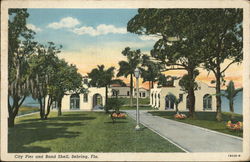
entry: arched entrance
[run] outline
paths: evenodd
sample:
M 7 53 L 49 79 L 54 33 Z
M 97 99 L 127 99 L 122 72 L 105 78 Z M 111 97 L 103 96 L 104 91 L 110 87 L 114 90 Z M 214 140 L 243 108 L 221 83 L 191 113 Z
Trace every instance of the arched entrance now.
M 70 97 L 70 109 L 80 109 L 80 99 L 79 94 L 72 94 Z
M 174 109 L 174 103 L 171 99 L 169 95 L 168 94 L 165 98 L 165 107 L 166 111 L 168 109 Z
M 93 103 L 92 108 L 94 109 L 98 109 L 102 107 L 103 105 L 102 96 L 100 94 L 97 94 L 93 95 Z

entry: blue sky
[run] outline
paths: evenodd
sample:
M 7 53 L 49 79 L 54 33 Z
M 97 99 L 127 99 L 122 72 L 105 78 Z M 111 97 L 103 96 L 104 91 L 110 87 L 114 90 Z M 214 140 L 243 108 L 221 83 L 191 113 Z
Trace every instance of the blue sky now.
M 126 59 L 121 53 L 125 47 L 130 47 L 133 49 L 140 49 L 144 53 L 148 53 L 152 49 L 154 44 L 160 37 L 148 36 L 141 36 L 127 32 L 127 22 L 137 14 L 137 9 L 27 9 L 30 15 L 27 21 L 28 28 L 33 29 L 36 33 L 35 39 L 39 42 L 43 44 L 50 41 L 63 46 L 62 51 L 58 56 L 64 59 L 68 62 L 76 65 L 81 74 L 85 75 L 98 65 L 104 64 L 107 67 L 114 66 L 118 69 L 118 62 Z M 241 66 L 234 65 L 226 72 L 227 80 L 232 79 L 236 81 L 236 84 L 241 85 L 242 77 L 239 72 L 243 71 Z M 197 79 L 208 83 L 213 79 L 213 76 L 207 76 L 207 72 L 201 69 L 201 72 Z M 186 73 L 185 71 L 169 71 L 165 74 L 180 76 Z
M 80 72 L 84 74 L 88 72 L 97 65 L 102 64 L 109 66 L 116 66 L 118 69 L 118 61 L 125 59 L 121 53 L 124 48 L 128 46 L 134 49 L 140 49 L 147 54 L 152 48 L 157 38 L 145 36 L 140 36 L 126 32 L 127 22 L 137 14 L 137 9 L 27 9 L 30 15 L 27 22 L 29 28 L 33 29 L 36 33 L 35 39 L 41 43 L 45 43 L 50 41 L 63 46 L 62 52 L 58 56 L 71 63 L 76 64 Z

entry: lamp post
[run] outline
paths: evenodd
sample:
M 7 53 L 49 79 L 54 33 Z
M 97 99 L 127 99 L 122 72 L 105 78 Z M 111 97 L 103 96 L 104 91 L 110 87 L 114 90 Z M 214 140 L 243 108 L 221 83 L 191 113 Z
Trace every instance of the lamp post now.
M 136 125 L 135 130 L 139 130 L 140 129 L 139 122 L 139 105 L 138 101 L 139 91 L 139 81 L 140 73 L 141 73 L 139 69 L 137 67 L 134 72 L 134 73 L 136 80 L 136 89 L 137 95 L 136 96 L 137 100 L 137 104 L 136 117 Z

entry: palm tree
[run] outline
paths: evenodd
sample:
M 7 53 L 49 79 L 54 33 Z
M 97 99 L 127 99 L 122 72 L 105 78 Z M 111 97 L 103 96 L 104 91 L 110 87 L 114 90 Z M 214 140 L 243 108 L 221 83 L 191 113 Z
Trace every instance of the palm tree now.
M 93 69 L 92 70 L 90 73 L 88 73 L 89 78 L 91 79 L 90 84 L 91 85 L 95 87 L 105 87 L 105 103 L 107 103 L 108 97 L 108 87 L 112 84 L 116 83 L 121 85 L 124 86 L 125 84 L 122 80 L 118 79 L 112 79 L 114 76 L 114 72 L 115 68 L 114 67 L 110 67 L 107 69 L 106 70 L 104 65 L 98 65 L 97 68 Z
M 143 55 L 142 58 L 142 66 L 145 68 L 141 69 L 142 73 L 143 83 L 147 81 L 149 82 L 149 91 L 150 91 L 152 87 L 153 89 L 154 81 L 155 83 L 158 79 L 161 73 L 160 72 L 160 67 L 158 63 L 150 60 L 150 57 L 146 55 Z
M 231 80 L 227 86 L 227 88 L 224 93 L 220 94 L 221 95 L 227 98 L 229 102 L 230 113 L 231 111 L 232 115 L 231 113 L 231 119 L 235 117 L 233 116 L 234 110 L 234 99 L 239 92 L 243 90 L 243 88 L 239 88 L 235 89 L 234 82 L 232 81 Z
M 131 51 L 129 47 L 126 47 L 122 52 L 123 55 L 127 57 L 127 61 L 120 61 L 119 63 L 119 67 L 120 65 L 119 71 L 117 75 L 117 77 L 123 76 L 127 78 L 129 75 L 130 77 L 130 105 L 132 108 L 133 104 L 133 75 L 136 68 L 141 62 L 141 52 L 138 48 L 138 50 Z
M 168 95 L 171 101 L 175 104 L 176 108 L 176 113 L 179 114 L 178 106 L 181 101 L 181 99 L 176 97 L 174 94 L 170 93 L 168 93 Z

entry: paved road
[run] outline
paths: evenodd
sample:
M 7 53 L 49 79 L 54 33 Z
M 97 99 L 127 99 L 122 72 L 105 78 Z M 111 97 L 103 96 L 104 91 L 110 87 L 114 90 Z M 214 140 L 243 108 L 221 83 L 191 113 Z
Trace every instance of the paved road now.
M 235 137 L 221 133 L 219 133 L 195 126 L 163 118 L 157 116 L 153 116 L 145 111 L 141 110 L 140 113 L 140 122 L 144 125 L 157 133 L 166 139 L 175 144 L 183 149 L 187 152 L 242 152 L 243 150 L 242 138 Z M 136 110 L 126 110 L 127 114 L 135 120 L 136 114 Z

